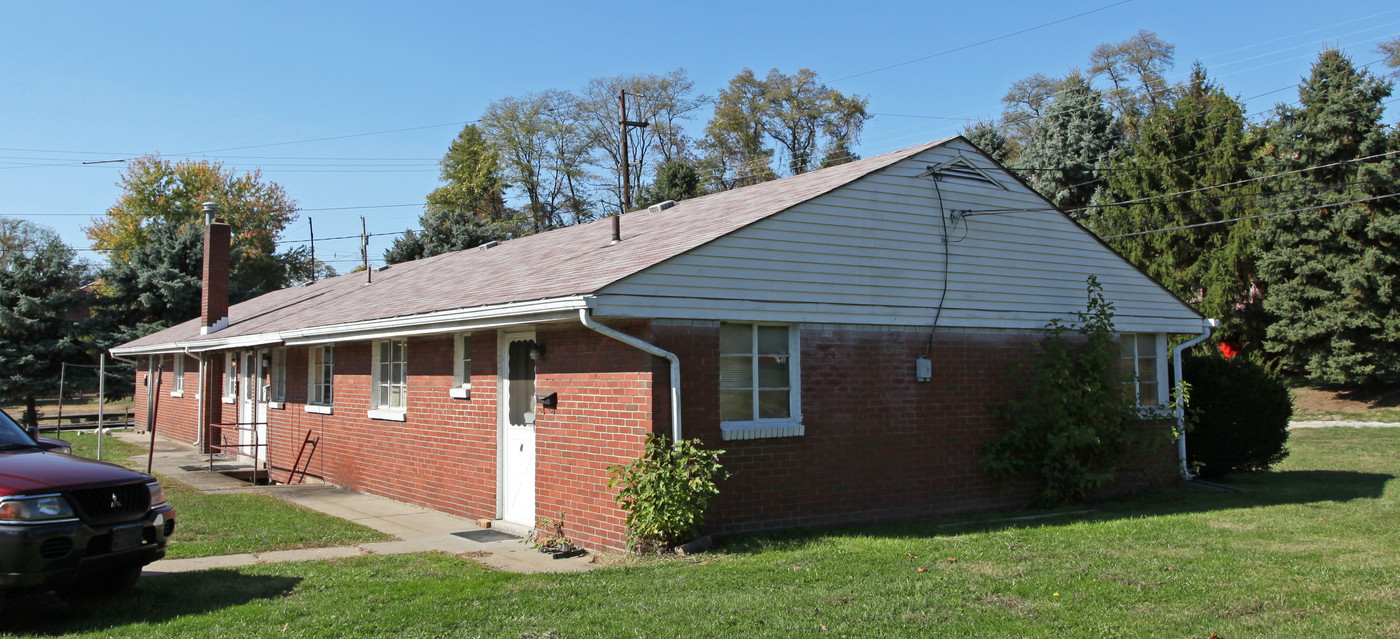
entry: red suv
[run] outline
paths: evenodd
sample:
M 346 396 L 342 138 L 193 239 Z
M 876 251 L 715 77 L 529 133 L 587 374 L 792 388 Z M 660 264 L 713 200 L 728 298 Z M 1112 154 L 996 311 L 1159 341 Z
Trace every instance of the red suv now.
M 117 465 L 44 450 L 33 437 L 0 410 L 0 595 L 55 589 L 66 595 L 98 594 L 131 587 L 139 577 L 142 567 L 163 557 L 175 525 L 175 510 L 167 503 L 161 486 L 152 476 Z

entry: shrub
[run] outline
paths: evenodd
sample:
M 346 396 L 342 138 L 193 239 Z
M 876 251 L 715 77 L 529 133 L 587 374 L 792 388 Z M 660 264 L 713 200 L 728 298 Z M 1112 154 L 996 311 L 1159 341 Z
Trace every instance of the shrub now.
M 1260 365 L 1242 358 L 1227 360 L 1218 355 L 1190 357 L 1183 362 L 1183 377 L 1191 386 L 1187 447 L 1188 464 L 1202 477 L 1217 478 L 1229 473 L 1265 471 L 1287 457 L 1288 426 L 1292 413 L 1291 397 L 1280 379 Z
M 1088 500 L 1090 494 L 1114 480 L 1118 466 L 1128 458 L 1134 445 L 1142 442 L 1143 422 L 1132 399 L 1123 391 L 1124 376 L 1118 372 L 1118 350 L 1112 320 L 1112 304 L 1107 302 L 1095 277 L 1088 280 L 1088 303 L 1086 311 L 1078 314 L 1081 343 L 1072 344 L 1065 334 L 1069 329 L 1057 319 L 1046 326 L 1047 337 L 1037 345 L 1035 363 L 1028 373 L 1029 387 L 1022 397 L 994 408 L 997 414 L 1010 426 L 1007 434 L 983 447 L 982 464 L 996 480 L 1005 483 L 1028 478 L 1038 483 L 1037 505 L 1048 506 Z
M 719 491 L 717 482 L 728 477 L 717 458 L 725 451 L 704 449 L 699 440 L 683 440 L 672 447 L 665 436 L 649 435 L 643 455 L 625 465 L 609 466 L 609 486 L 620 488 L 614 500 L 627 514 L 626 521 L 630 547 L 639 552 L 663 549 L 687 541 L 697 533 L 703 521 L 705 511 Z

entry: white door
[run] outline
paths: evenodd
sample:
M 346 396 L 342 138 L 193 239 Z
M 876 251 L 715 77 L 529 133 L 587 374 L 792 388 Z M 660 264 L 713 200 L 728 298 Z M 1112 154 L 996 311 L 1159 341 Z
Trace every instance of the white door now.
M 532 355 L 535 346 L 534 331 L 499 332 L 498 344 L 500 380 L 499 405 L 500 440 L 501 444 L 499 488 L 500 517 L 506 521 L 533 526 L 535 522 L 535 362 Z
M 266 461 L 267 441 L 267 414 L 270 389 L 270 352 L 266 349 L 244 352 L 241 368 L 243 378 L 239 386 L 239 420 L 240 424 L 239 441 L 242 451 L 246 454 L 255 456 L 256 461 L 261 463 Z

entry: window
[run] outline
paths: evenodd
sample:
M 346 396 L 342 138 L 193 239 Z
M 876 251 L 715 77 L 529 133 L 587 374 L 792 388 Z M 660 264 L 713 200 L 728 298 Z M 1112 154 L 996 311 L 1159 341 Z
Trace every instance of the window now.
M 309 371 L 307 412 L 329 413 L 328 409 L 333 403 L 334 356 L 332 345 L 310 347 L 308 355 Z
M 720 329 L 720 412 L 724 439 L 744 439 L 764 437 L 794 436 L 803 434 L 799 410 L 800 396 L 797 331 L 786 325 L 723 323 Z
M 274 403 L 281 403 L 286 401 L 286 348 L 274 348 L 272 352 L 271 383 L 271 394 L 270 401 Z
M 373 418 L 388 419 L 402 421 L 406 407 L 406 340 L 382 340 L 373 343 L 373 370 L 371 410 L 369 416 Z
M 1141 407 L 1156 407 L 1166 404 L 1166 377 L 1164 368 L 1166 359 L 1163 355 L 1165 348 L 1165 337 L 1156 333 L 1122 334 L 1119 339 L 1120 355 L 1120 373 L 1129 378 L 1125 383 L 1125 391 Z
M 225 365 L 224 376 L 224 390 L 222 399 L 223 403 L 235 403 L 238 392 L 238 364 L 237 366 L 238 352 L 231 351 L 224 354 Z
M 185 372 L 185 355 L 178 353 L 173 356 L 171 396 L 179 397 L 183 396 L 183 379 Z
M 459 333 L 454 336 L 454 377 L 453 386 L 450 390 L 450 397 L 464 399 L 470 398 L 471 384 L 471 362 L 472 358 L 471 333 Z

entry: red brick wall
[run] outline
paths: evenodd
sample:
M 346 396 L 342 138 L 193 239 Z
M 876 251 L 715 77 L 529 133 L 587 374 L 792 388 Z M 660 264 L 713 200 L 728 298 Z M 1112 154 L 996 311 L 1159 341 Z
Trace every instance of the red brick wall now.
M 804 437 L 722 441 L 718 420 L 718 326 L 654 326 L 659 345 L 678 354 L 681 360 L 684 437 L 699 437 L 709 446 L 728 451 L 720 458 L 732 477 L 724 483 L 707 521 L 712 532 L 727 532 L 919 517 L 1020 506 L 1026 501 L 1027 489 L 1006 493 L 980 468 L 980 447 L 1001 433 L 990 407 L 1011 397 L 1021 386 L 1010 365 L 1025 358 L 1034 335 L 939 333 L 932 344 L 933 381 L 921 384 L 914 380 L 914 361 L 928 349 L 928 332 L 918 331 L 805 328 L 801 334 L 801 378 Z
M 159 420 L 156 431 L 163 436 L 187 443 L 195 443 L 197 435 L 198 414 L 199 364 L 196 358 L 179 355 L 167 355 L 154 357 L 154 365 L 160 369 L 159 376 L 148 364 L 150 360 L 145 356 L 137 358 L 137 387 L 135 391 L 135 422 L 138 432 L 145 432 L 147 420 L 147 384 L 159 384 L 150 398 L 155 402 L 156 415 Z M 174 364 L 177 357 L 184 358 L 183 391 L 181 396 L 171 396 L 175 386 Z
M 914 361 L 929 345 L 924 331 L 808 327 L 801 332 L 802 407 L 806 436 L 722 442 L 718 420 L 718 324 L 657 325 L 636 321 L 609 325 L 675 352 L 682 361 L 683 434 L 727 451 L 721 460 L 732 474 L 709 516 L 710 531 L 727 532 L 920 517 L 1018 506 L 1029 492 L 1004 493 L 981 469 L 978 449 L 1001 432 L 989 408 L 1022 388 L 1010 365 L 1025 358 L 1033 335 L 939 333 L 933 344 L 934 381 L 914 382 Z M 408 409 L 406 422 L 369 419 L 371 342 L 336 344 L 333 415 L 306 413 L 308 348 L 287 349 L 287 402 L 269 411 L 270 463 L 274 480 L 297 482 L 309 474 L 339 485 L 471 518 L 497 515 L 497 332 L 474 332 L 471 399 L 451 399 L 453 346 L 451 336 L 412 338 L 408 344 Z M 537 516 L 563 517 L 565 533 L 588 548 L 625 546 L 624 514 L 613 503 L 606 469 L 639 456 L 648 432 L 670 433 L 668 363 L 575 324 L 535 327 L 545 356 L 537 362 L 537 392 L 558 392 L 557 409 L 537 408 Z M 162 433 L 193 442 L 195 361 L 189 360 L 185 404 L 168 401 L 168 380 L 160 407 Z M 222 395 L 222 357 L 210 357 L 214 402 Z M 216 404 L 226 421 L 236 421 L 236 406 Z M 137 388 L 138 421 L 144 418 L 144 388 Z M 1170 459 L 1171 448 L 1164 442 L 1161 458 Z
M 653 414 L 667 409 L 653 410 L 652 356 L 601 334 L 576 325 L 557 328 L 539 327 L 535 341 L 545 348 L 545 355 L 537 364 L 537 394 L 558 393 L 558 409 L 537 409 L 537 511 L 541 517 L 563 517 L 565 534 L 585 546 L 623 548 L 626 544 L 625 515 L 613 502 L 614 491 L 607 487 L 609 465 L 627 463 L 642 453 L 647 434 L 655 428 Z M 612 328 L 649 340 L 645 322 L 611 323 Z
M 274 481 L 298 483 L 313 475 L 335 484 L 471 518 L 497 515 L 497 381 L 496 330 L 473 333 L 472 391 L 469 399 L 452 399 L 454 349 L 451 336 L 414 338 L 408 342 L 408 408 L 406 422 L 369 419 L 371 342 L 342 343 L 334 346 L 336 382 L 331 416 L 306 412 L 308 348 L 287 349 L 286 403 L 268 411 L 269 463 Z M 653 429 L 652 357 L 616 341 L 576 326 L 537 328 L 537 341 L 545 347 L 546 356 L 536 364 L 539 393 L 558 392 L 558 408 L 537 410 L 537 515 L 564 518 L 566 534 L 590 548 L 625 546 L 624 513 L 617 509 L 607 486 L 607 467 L 639 456 L 646 434 Z M 158 407 L 161 433 L 181 441 L 195 442 L 198 407 L 193 398 L 198 380 L 196 359 L 187 364 L 185 398 L 170 398 L 168 377 Z M 215 423 L 237 423 L 237 404 L 222 404 L 224 354 L 210 354 L 211 388 Z M 137 420 L 145 420 L 144 388 L 137 388 Z M 644 322 L 618 326 L 646 338 Z M 228 444 L 237 443 L 237 433 L 230 430 L 223 437 Z

